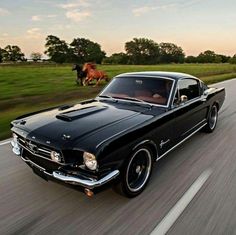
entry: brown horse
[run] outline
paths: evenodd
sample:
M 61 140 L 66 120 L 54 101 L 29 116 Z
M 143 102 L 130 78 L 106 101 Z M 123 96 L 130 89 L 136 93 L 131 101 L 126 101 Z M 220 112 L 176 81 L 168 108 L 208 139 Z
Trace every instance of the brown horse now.
M 92 80 L 97 80 L 95 87 L 96 86 L 98 85 L 100 81 L 104 79 L 106 81 L 108 81 L 108 77 L 105 73 L 104 71 L 98 70 L 96 69 L 96 65 L 92 63 L 85 63 L 83 67 L 83 72 L 87 73 L 87 75 L 86 79 L 85 79 L 83 84 L 84 86 L 89 84 Z

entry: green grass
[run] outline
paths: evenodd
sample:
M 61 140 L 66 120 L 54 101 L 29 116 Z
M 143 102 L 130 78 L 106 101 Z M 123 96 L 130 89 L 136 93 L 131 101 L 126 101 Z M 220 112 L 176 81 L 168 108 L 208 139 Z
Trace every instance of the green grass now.
M 76 85 L 75 82 L 76 73 L 71 71 L 71 65 L 55 65 L 51 64 L 47 65 L 40 64 L 22 65 L 4 65 L 0 66 L 0 134 L 0 140 L 10 136 L 9 124 L 11 120 L 20 115 L 29 112 L 52 106 L 66 102 L 73 102 L 93 97 L 101 90 L 104 84 L 98 87 L 81 87 Z M 120 73 L 136 71 L 153 71 L 157 70 L 162 71 L 171 71 L 188 73 L 198 77 L 205 81 L 208 84 L 236 77 L 236 65 L 224 64 L 183 64 L 179 65 L 172 64 L 168 65 L 149 65 L 102 65 L 98 68 L 107 72 L 109 79 Z

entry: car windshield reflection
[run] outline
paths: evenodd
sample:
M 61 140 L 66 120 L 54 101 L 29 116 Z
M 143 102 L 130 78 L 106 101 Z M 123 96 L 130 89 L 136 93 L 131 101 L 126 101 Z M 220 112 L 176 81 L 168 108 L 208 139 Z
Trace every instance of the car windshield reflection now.
M 172 86 L 173 86 L 173 80 L 169 79 L 160 78 L 140 77 L 115 77 L 112 81 L 101 93 L 98 97 L 105 98 L 110 98 L 121 99 L 138 102 L 145 102 L 152 103 L 160 105 L 167 105 L 169 98 Z

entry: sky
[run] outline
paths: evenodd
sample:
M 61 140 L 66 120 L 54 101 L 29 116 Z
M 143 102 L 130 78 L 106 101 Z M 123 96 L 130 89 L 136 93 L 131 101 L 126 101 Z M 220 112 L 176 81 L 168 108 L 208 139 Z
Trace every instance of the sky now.
M 221 54 L 232 55 L 236 54 L 236 0 L 138 0 L 64 0 L 0 0 L 0 47 L 3 48 L 7 45 L 18 45 L 28 58 L 32 52 L 44 52 L 45 39 L 47 35 L 55 35 L 69 43 L 74 39 L 72 38 L 83 37 L 99 43 L 104 51 L 109 55 L 115 53 L 124 51 L 125 42 L 132 40 L 135 37 L 143 37 L 151 39 L 158 43 L 163 42 L 172 42 L 182 47 L 186 55 L 198 55 L 199 53 L 209 49 Z

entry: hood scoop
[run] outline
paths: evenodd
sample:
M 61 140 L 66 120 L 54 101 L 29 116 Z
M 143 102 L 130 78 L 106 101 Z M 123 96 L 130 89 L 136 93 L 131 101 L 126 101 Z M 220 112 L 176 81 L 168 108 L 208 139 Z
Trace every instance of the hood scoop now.
M 80 109 L 74 110 L 67 112 L 66 112 L 56 115 L 56 118 L 61 120 L 70 122 L 77 119 L 93 114 L 101 111 L 105 109 L 106 109 L 106 107 L 102 107 L 92 106 L 93 107 L 88 107 Z

